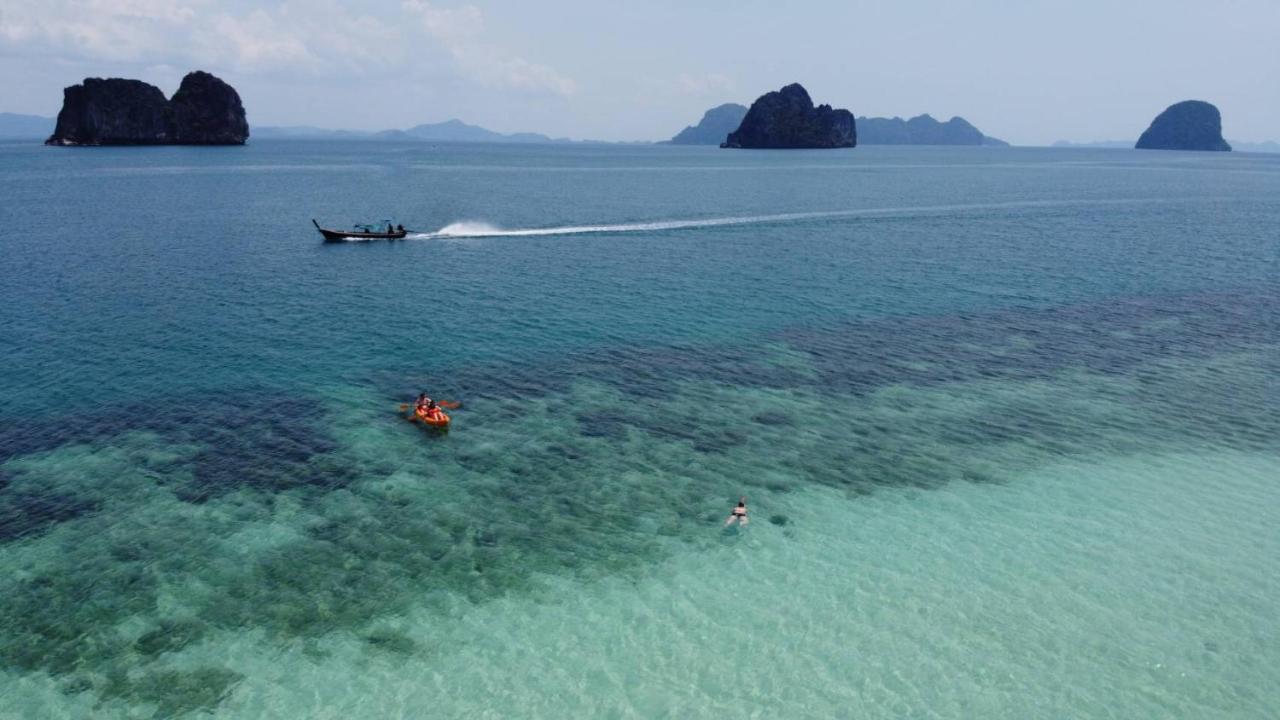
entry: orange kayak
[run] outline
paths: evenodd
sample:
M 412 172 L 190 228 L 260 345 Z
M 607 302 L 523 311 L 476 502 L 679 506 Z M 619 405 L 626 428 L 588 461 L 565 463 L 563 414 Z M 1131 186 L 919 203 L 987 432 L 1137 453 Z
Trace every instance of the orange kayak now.
M 447 428 L 450 423 L 450 417 L 442 411 L 438 411 L 434 416 L 428 414 L 422 410 L 415 410 L 416 419 L 431 427 L 442 428 Z

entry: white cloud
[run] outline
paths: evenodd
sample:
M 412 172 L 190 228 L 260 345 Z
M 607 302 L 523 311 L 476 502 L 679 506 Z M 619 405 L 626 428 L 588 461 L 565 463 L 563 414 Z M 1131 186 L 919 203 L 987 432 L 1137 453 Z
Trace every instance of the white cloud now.
M 262 10 L 255 10 L 242 17 L 220 14 L 211 18 L 208 28 L 196 31 L 194 39 L 208 58 L 219 57 L 221 64 L 230 64 L 242 70 L 271 67 L 282 67 L 312 70 L 322 65 L 322 60 L 310 51 L 305 40 L 287 29 L 270 14 Z
M 285 2 L 239 15 L 226 12 L 213 12 L 201 18 L 189 32 L 190 62 L 230 68 L 244 74 L 305 74 L 328 77 L 365 76 L 372 73 L 391 71 L 406 60 L 405 39 L 396 27 L 372 16 L 350 14 L 341 4 L 332 0 L 313 1 L 302 3 Z
M 497 55 L 492 49 L 479 46 L 463 45 L 450 48 L 450 52 L 462 71 L 481 83 L 492 87 L 513 89 L 530 93 L 547 92 L 551 94 L 568 97 L 576 92 L 576 83 L 571 79 L 563 76 L 548 66 L 529 62 L 519 57 Z
M 407 0 L 402 4 L 404 9 L 419 16 L 426 31 L 431 35 L 447 42 L 451 40 L 457 42 L 473 40 L 483 32 L 483 12 L 472 4 L 454 8 L 441 8 L 420 0 Z
M 188 21 L 194 18 L 196 14 L 195 5 L 207 5 L 207 2 L 177 2 L 173 0 L 85 0 L 84 9 L 92 16 L 98 16 L 104 13 L 114 16 L 163 21 L 178 23 Z
M 137 61 L 156 48 L 169 49 L 171 32 L 192 17 L 191 8 L 174 3 L 162 3 L 145 0 L 126 0 L 118 4 L 101 0 L 49 0 L 38 2 L 23 0 L 0 10 L 0 39 L 6 52 L 13 52 L 24 47 L 44 50 L 46 54 L 59 53 L 75 58 L 114 61 Z
M 719 73 L 711 73 L 696 75 L 684 73 L 677 76 L 675 86 L 682 94 L 696 96 L 719 95 L 731 94 L 736 88 L 734 82 L 728 77 Z
M 428 35 L 441 43 L 448 51 L 459 72 L 471 79 L 489 87 L 514 90 L 536 94 L 544 93 L 566 97 L 576 93 L 576 83 L 548 66 L 532 62 L 505 52 L 484 40 L 484 19 L 482 11 L 474 5 L 464 5 L 452 8 L 442 8 L 423 0 L 405 0 L 402 5 L 405 10 L 417 16 Z
M 486 39 L 484 15 L 474 4 L 446 7 L 416 0 L 408 0 L 382 18 L 351 10 L 338 0 L 283 0 L 238 13 L 213 0 L 20 0 L 0 6 L 0 54 L 33 55 L 47 60 L 67 59 L 89 64 L 171 65 L 251 74 L 368 77 L 414 72 L 435 50 L 461 78 L 491 89 L 566 96 L 575 92 L 575 82 L 550 68 L 504 51 Z

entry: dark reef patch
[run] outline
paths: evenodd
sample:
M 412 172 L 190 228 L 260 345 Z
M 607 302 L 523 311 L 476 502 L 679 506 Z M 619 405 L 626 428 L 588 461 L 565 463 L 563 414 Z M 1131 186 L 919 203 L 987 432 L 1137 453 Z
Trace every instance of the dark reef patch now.
M 175 652 L 200 639 L 207 629 L 204 623 L 198 621 L 163 619 L 156 628 L 145 633 L 135 641 L 133 647 L 138 653 L 148 656 L 154 656 L 169 652 Z
M 580 434 L 586 437 L 595 438 L 604 438 L 614 440 L 621 440 L 626 437 L 627 429 L 630 425 L 630 419 L 627 413 L 612 408 L 587 410 L 576 414 Z
M 132 706 L 151 705 L 155 707 L 154 717 L 172 718 L 216 707 L 245 676 L 225 668 L 207 667 L 191 671 L 166 670 L 148 673 L 137 679 L 132 679 L 122 670 L 116 670 L 108 674 L 107 679 L 100 691 L 103 700 L 123 700 Z
M 298 398 L 264 405 L 246 405 L 238 403 L 212 403 L 209 408 L 216 421 L 204 423 L 194 430 L 204 447 L 194 459 L 191 479 L 176 486 L 173 491 L 180 499 L 198 503 L 245 486 L 268 492 L 311 486 L 321 491 L 347 485 L 354 477 L 353 469 L 325 460 L 337 447 L 330 438 L 323 424 L 317 420 L 315 406 Z
M 138 461 L 137 476 L 187 502 L 177 511 L 141 517 L 102 501 L 102 487 L 39 487 L 19 455 L 53 449 L 70 438 L 54 422 L 0 432 L 8 462 L 0 467 L 0 539 L 31 538 L 56 523 L 78 523 L 83 529 L 37 573 L 0 577 L 0 664 L 17 672 L 50 673 L 74 692 L 95 691 L 101 700 L 153 705 L 173 715 L 215 707 L 241 677 L 220 667 L 179 674 L 166 668 L 169 658 L 220 633 L 256 630 L 271 643 L 313 643 L 335 632 L 361 638 L 371 652 L 418 653 L 415 641 L 381 623 L 423 602 L 445 614 L 458 597 L 476 603 L 533 590 L 543 574 L 588 578 L 631 573 L 667 555 L 670 538 L 694 547 L 713 546 L 725 496 L 747 493 L 768 523 L 786 528 L 792 521 L 764 506 L 767 497 L 818 484 L 860 496 L 888 487 L 936 488 L 953 481 L 1003 483 L 1009 462 L 1041 463 L 1097 451 L 1146 451 L 1170 439 L 1243 449 L 1276 448 L 1280 430 L 1280 355 L 1276 351 L 1275 294 L 1180 296 L 973 315 L 854 321 L 778 332 L 771 344 L 786 346 L 788 366 L 775 366 L 759 346 L 603 348 L 520 367 L 510 363 L 462 367 L 442 394 L 465 398 L 468 432 L 430 443 L 415 435 L 396 458 L 353 457 L 335 440 L 330 422 L 305 398 L 245 391 L 202 398 L 200 414 L 186 400 L 89 416 L 76 443 L 110 445 L 115 434 L 144 429 L 189 452 Z M 545 437 L 533 432 L 517 453 L 491 442 L 524 421 L 522 408 L 530 400 L 561 419 Z M 288 533 L 248 552 L 237 533 L 282 511 L 304 518 Z M 166 586 L 191 579 L 218 592 L 188 598 L 190 619 L 169 618 L 161 608 Z M 1021 380 L 1015 394 L 982 391 L 980 402 L 954 403 L 949 384 Z M 579 381 L 617 394 L 613 400 L 569 402 Z M 414 433 L 391 411 L 370 421 L 374 431 Z M 1075 372 L 1090 381 L 1078 407 L 1061 384 Z M 1233 353 L 1250 354 L 1250 374 L 1215 367 Z M 402 398 L 405 381 L 384 377 L 374 397 Z M 143 619 L 142 633 L 125 636 L 117 628 Z M 653 452 L 624 457 L 631 442 Z M 742 474 L 743 460 L 769 466 Z
M 203 395 L 198 401 L 179 399 L 163 404 L 118 407 L 99 412 L 79 412 L 74 418 L 55 417 L 27 424 L 21 433 L 16 425 L 0 425 L 0 464 L 25 455 L 49 451 L 70 443 L 110 446 L 114 438 L 125 431 L 157 432 L 166 444 L 200 446 L 195 456 L 155 469 L 154 476 L 182 500 L 198 504 L 246 486 L 266 492 L 302 487 L 323 491 L 342 486 L 354 479 L 354 470 L 331 459 L 336 446 L 316 405 L 303 398 L 248 392 Z M 22 472 L 0 467 L 0 542 L 96 511 L 101 503 L 75 494 L 92 488 L 60 489 L 34 489 L 31 483 L 18 483 Z M 65 429 L 69 426 L 81 429 L 73 434 Z
M 0 543 L 12 541 L 48 530 L 58 523 L 82 517 L 97 511 L 100 507 L 100 503 L 57 491 L 47 491 L 41 492 L 29 489 L 17 490 L 0 486 Z
M 97 568 L 77 566 L 59 568 L 57 572 L 20 580 L 8 579 L 0 585 L 4 592 L 4 612 L 0 614 L 0 662 L 6 667 L 29 672 L 43 671 L 55 675 L 70 674 L 84 667 L 95 668 L 111 662 L 127 650 L 127 645 L 114 634 L 114 624 L 131 615 L 153 610 L 156 587 L 155 577 L 139 563 L 122 563 L 105 572 Z
M 789 414 L 781 412 L 767 412 L 765 413 L 758 413 L 752 416 L 752 422 L 763 425 L 768 425 L 788 427 L 795 425 L 795 420 Z
M 1122 299 L 1039 310 L 1007 311 L 998 313 L 860 321 L 827 328 L 793 328 L 778 336 L 793 348 L 807 353 L 819 375 L 816 384 L 826 390 L 864 394 L 895 384 L 929 385 L 986 379 L 1046 379 L 1068 369 L 1118 376 L 1138 365 L 1161 359 L 1194 358 L 1271 342 L 1276 331 L 1268 317 L 1280 297 L 1270 294 L 1211 296 L 1169 296 L 1157 298 Z
M 377 629 L 364 636 L 364 640 L 371 648 L 399 655 L 409 655 L 415 652 L 418 645 L 404 633 L 385 629 Z
M 581 380 L 596 381 L 639 402 L 664 402 L 677 392 L 681 382 L 720 382 L 728 386 L 773 387 L 792 387 L 803 381 L 796 370 L 768 363 L 759 350 L 726 346 L 673 345 L 669 346 L 627 345 L 592 348 L 571 355 L 520 364 L 503 362 L 463 366 L 451 371 L 449 385 L 436 390 L 439 397 L 465 397 L 469 402 L 477 400 L 526 401 L 565 395 Z M 420 385 L 395 377 L 384 377 L 376 385 L 391 400 L 413 396 Z

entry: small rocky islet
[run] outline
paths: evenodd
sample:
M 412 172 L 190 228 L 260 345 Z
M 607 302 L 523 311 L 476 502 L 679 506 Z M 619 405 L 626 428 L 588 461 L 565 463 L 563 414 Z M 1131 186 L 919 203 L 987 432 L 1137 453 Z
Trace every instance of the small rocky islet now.
M 58 115 L 54 132 L 46 141 L 47 145 L 67 146 L 128 145 L 243 145 L 249 136 L 249 129 L 241 99 L 234 88 L 214 75 L 201 71 L 194 71 L 186 75 L 172 98 L 167 99 L 159 88 L 139 80 L 115 78 L 86 78 L 83 83 L 65 88 L 63 105 Z
M 854 115 L 846 109 L 835 109 L 826 104 L 815 106 L 805 88 L 796 82 L 778 90 L 764 94 L 753 103 L 736 130 L 729 133 L 721 148 L 772 149 L 821 149 L 855 147 L 858 142 Z
M 1197 100 L 1186 100 L 1170 106 L 1157 116 L 1139 138 L 1135 146 L 1136 149 L 1188 150 L 1193 151 L 1232 151 L 1222 134 L 1220 110 L 1211 103 Z

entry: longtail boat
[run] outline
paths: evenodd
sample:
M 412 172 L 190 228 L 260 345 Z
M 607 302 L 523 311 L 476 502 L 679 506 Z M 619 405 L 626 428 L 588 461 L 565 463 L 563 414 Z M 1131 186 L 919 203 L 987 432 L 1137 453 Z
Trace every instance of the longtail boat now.
M 354 230 L 337 230 L 321 227 L 314 218 L 312 223 L 324 238 L 325 242 L 342 242 L 355 240 L 404 239 L 409 231 L 401 227 L 395 230 L 388 224 L 389 232 L 375 230 L 373 225 L 357 225 Z

